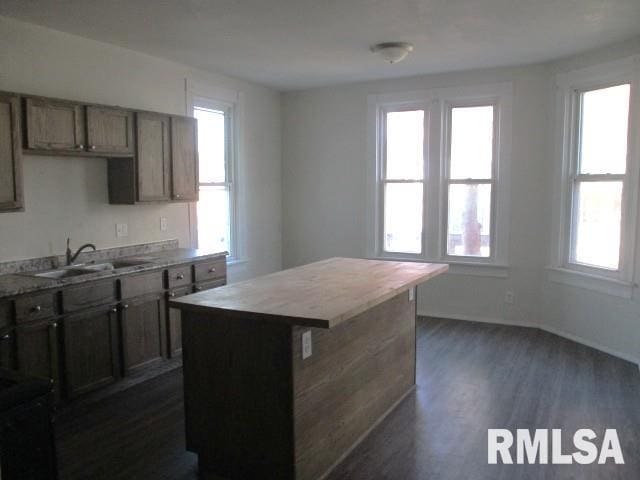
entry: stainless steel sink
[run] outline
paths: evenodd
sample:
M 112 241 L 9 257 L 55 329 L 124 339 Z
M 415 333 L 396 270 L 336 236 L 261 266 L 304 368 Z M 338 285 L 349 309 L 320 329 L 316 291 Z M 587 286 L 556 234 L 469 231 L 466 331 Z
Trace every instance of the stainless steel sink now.
M 90 265 L 88 264 L 81 267 L 83 269 L 95 272 L 98 271 L 105 271 L 114 270 L 131 267 L 135 266 L 144 265 L 151 263 L 150 261 L 138 259 L 120 259 L 118 260 L 112 260 L 114 261 Z
M 40 273 L 26 274 L 25 275 L 42 278 L 60 279 L 65 278 L 72 277 L 89 274 L 94 272 L 83 269 L 77 268 L 62 268 L 64 269 L 59 269 Z

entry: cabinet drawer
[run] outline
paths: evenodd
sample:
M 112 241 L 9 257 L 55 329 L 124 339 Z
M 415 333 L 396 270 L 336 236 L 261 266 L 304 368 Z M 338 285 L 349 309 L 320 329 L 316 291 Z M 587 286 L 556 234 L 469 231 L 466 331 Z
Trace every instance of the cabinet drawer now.
M 19 323 L 30 322 L 30 321 L 43 319 L 55 316 L 57 312 L 55 304 L 55 297 L 53 292 L 52 292 L 30 296 L 23 296 L 16 298 L 15 303 L 16 322 Z
M 198 263 L 194 265 L 195 275 L 195 281 L 199 282 L 223 278 L 226 278 L 226 259 L 222 258 Z
M 163 291 L 162 271 L 154 271 L 154 272 L 137 275 L 125 276 L 120 279 L 120 283 L 121 299 L 127 299 L 137 297 L 144 295 L 158 293 Z
M 63 307 L 65 312 L 72 312 L 100 305 L 112 303 L 116 302 L 116 295 L 115 280 L 111 279 L 106 281 L 93 282 L 83 285 L 69 288 L 63 291 Z
M 226 284 L 226 279 L 221 279 L 217 280 L 208 282 L 201 282 L 194 286 L 194 291 L 197 292 L 208 290 L 222 286 Z
M 170 299 L 179 298 L 187 295 L 191 293 L 193 293 L 192 292 L 191 288 L 187 286 L 188 287 L 183 287 L 176 289 L 170 290 L 167 294 L 167 298 Z
M 179 287 L 188 285 L 192 283 L 191 272 L 191 265 L 183 265 L 169 268 L 168 273 L 168 288 L 173 289 Z

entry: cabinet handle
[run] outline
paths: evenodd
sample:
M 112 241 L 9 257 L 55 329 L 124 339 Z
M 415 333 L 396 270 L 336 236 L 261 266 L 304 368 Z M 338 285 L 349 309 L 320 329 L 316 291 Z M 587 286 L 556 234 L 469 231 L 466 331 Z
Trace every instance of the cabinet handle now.
M 184 275 L 182 274 L 177 274 L 176 277 L 177 280 L 182 280 L 184 279 Z
M 111 313 L 117 313 L 117 308 L 113 307 L 115 308 L 113 308 L 109 311 L 111 311 Z
M 57 329 L 58 325 L 57 322 L 55 322 L 52 324 L 52 328 Z
M 198 286 L 195 286 L 194 289 L 197 293 L 198 292 L 202 290 L 202 288 Z
M 80 144 L 76 146 L 76 149 L 80 150 L 84 149 L 84 145 L 82 144 Z
M 125 310 L 129 308 L 129 305 L 128 304 L 124 304 L 123 306 L 122 304 L 122 309 Z
M 91 145 L 90 148 L 91 151 L 96 150 L 96 146 L 95 145 Z
M 8 333 L 4 335 L 0 338 L 0 340 L 7 340 L 11 339 L 11 335 L 12 334 Z
M 37 313 L 41 311 L 42 309 L 43 308 L 39 305 L 35 305 L 31 310 L 32 313 Z
M 211 268 L 207 271 L 210 273 L 214 273 L 216 272 L 216 268 L 214 267 Z
M 169 297 L 175 297 L 176 295 L 176 293 L 172 291 L 173 292 L 169 292 Z
M 176 194 L 175 197 L 175 198 L 179 198 L 182 196 L 180 194 Z

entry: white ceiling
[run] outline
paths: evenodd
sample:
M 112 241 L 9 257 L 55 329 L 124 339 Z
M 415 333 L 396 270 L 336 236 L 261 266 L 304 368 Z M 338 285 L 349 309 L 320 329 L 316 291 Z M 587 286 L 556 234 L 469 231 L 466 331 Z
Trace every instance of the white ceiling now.
M 0 0 L 0 14 L 125 47 L 215 72 L 233 75 L 284 90 L 297 89 L 349 82 L 466 69 L 532 63 L 554 59 L 625 39 L 640 34 L 640 0 L 180 0 Z M 409 41 L 415 45 L 414 51 L 404 62 L 388 66 L 368 51 L 369 45 L 384 41 Z

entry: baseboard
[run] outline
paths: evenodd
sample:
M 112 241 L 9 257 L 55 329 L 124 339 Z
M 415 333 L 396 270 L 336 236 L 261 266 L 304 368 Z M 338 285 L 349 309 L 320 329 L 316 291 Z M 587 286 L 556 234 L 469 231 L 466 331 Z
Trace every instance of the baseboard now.
M 609 348 L 600 344 L 562 330 L 542 324 L 528 323 L 516 323 L 500 318 L 485 317 L 472 315 L 456 315 L 447 313 L 435 312 L 427 312 L 419 311 L 417 315 L 438 318 L 442 318 L 483 323 L 504 325 L 531 328 L 536 328 L 595 349 L 637 365 L 640 373 L 640 358 L 635 357 Z
M 492 317 L 487 317 L 472 315 L 461 315 L 438 312 L 428 312 L 418 311 L 418 316 L 422 316 L 455 320 L 459 320 L 491 324 L 496 324 L 512 326 L 517 326 L 529 328 L 539 328 L 539 324 L 527 323 L 517 323 L 500 318 Z

